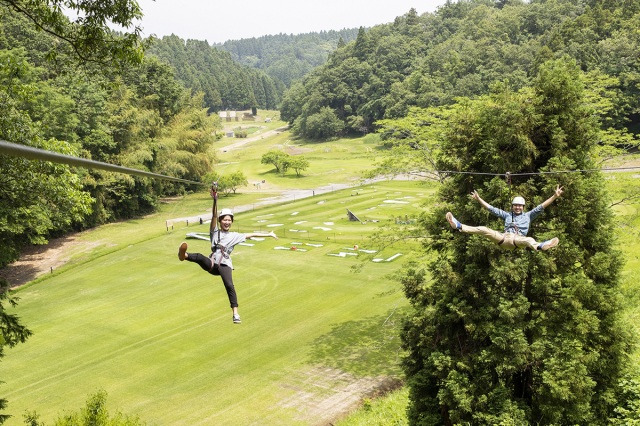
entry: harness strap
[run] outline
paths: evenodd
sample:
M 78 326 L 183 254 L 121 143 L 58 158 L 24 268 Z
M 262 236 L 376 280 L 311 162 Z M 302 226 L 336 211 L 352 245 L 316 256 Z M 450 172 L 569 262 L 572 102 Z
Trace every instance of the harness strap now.
M 210 272 L 213 268 L 214 264 L 218 266 L 219 267 L 223 258 L 229 259 L 230 257 L 226 247 L 219 244 L 216 244 L 212 253 L 210 257 L 211 261 L 211 265 Z M 216 251 L 217 251 L 219 250 L 221 251 L 221 255 L 217 262 L 214 262 L 214 256 Z

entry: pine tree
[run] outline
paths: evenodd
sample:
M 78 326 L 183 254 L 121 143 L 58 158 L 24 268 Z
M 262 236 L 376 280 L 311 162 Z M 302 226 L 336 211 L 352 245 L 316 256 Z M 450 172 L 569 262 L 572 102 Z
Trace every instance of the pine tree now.
M 410 390 L 409 420 L 413 424 L 605 424 L 616 403 L 615 389 L 625 366 L 629 340 L 619 322 L 618 283 L 623 260 L 614 245 L 612 213 L 607 204 L 602 174 L 592 172 L 513 176 L 510 186 L 503 176 L 454 174 L 441 186 L 440 203 L 421 221 L 429 235 L 427 246 L 434 254 L 428 266 L 409 268 L 402 280 L 406 294 L 416 312 L 405 324 L 402 339 L 408 352 L 404 364 Z M 533 87 L 514 92 L 504 87 L 476 100 L 461 102 L 455 109 L 443 147 L 440 169 L 490 173 L 535 173 L 541 171 L 594 169 L 590 154 L 597 140 L 598 126 L 582 97 L 581 75 L 575 63 L 559 60 L 543 64 Z M 475 188 L 488 203 L 508 211 L 512 195 L 523 195 L 531 209 L 552 194 L 556 184 L 564 185 L 565 193 L 533 222 L 529 234 L 541 241 L 557 235 L 561 245 L 549 251 L 506 251 L 482 237 L 453 232 L 445 220 L 445 212 L 451 210 L 464 223 L 502 229 L 502 225 L 468 196 Z

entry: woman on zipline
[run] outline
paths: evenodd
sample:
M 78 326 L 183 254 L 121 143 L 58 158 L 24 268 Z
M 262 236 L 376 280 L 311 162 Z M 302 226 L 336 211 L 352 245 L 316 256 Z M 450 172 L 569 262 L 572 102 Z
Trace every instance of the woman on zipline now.
M 479 196 L 478 192 L 474 190 L 471 194 L 472 198 L 479 202 L 482 206 L 490 211 L 494 215 L 504 219 L 504 234 L 483 226 L 475 227 L 469 226 L 461 223 L 455 219 L 451 212 L 446 213 L 446 218 L 452 228 L 464 233 L 477 234 L 482 235 L 504 247 L 515 248 L 529 247 L 534 250 L 547 250 L 558 245 L 559 239 L 555 237 L 549 240 L 539 243 L 533 238 L 526 236 L 529 230 L 530 222 L 543 212 L 555 199 L 561 196 L 563 192 L 563 188 L 558 185 L 553 195 L 542 203 L 529 212 L 524 212 L 525 199 L 520 196 L 515 197 L 512 202 L 512 212 L 510 213 L 490 205 Z
M 249 238 L 256 237 L 272 237 L 278 239 L 274 232 L 266 233 L 253 233 L 243 234 L 229 231 L 234 219 L 233 213 L 229 208 L 222 209 L 219 216 L 217 210 L 217 185 L 215 182 L 210 191 L 213 201 L 212 218 L 210 228 L 211 253 L 208 257 L 198 253 L 187 253 L 187 243 L 183 242 L 179 247 L 178 256 L 180 261 L 188 261 L 197 263 L 204 270 L 213 275 L 220 275 L 227 293 L 232 311 L 232 322 L 240 325 L 241 321 L 238 311 L 238 305 L 236 293 L 232 278 L 233 265 L 230 256 L 235 246 Z

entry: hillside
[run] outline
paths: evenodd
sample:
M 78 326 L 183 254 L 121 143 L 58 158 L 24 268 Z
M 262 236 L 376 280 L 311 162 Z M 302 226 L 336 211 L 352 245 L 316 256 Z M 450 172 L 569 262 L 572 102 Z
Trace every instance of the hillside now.
M 640 39 L 635 31 L 640 25 L 640 4 L 636 1 L 619 2 L 558 0 L 504 1 L 471 0 L 458 2 L 448 2 L 435 12 L 419 15 L 412 11 L 391 23 L 359 31 L 356 40 L 340 48 L 331 54 L 326 64 L 316 69 L 299 83 L 293 85 L 282 100 L 282 117 L 291 123 L 295 132 L 303 137 L 318 137 L 316 130 L 306 122 L 323 121 L 326 129 L 320 136 L 329 137 L 339 134 L 357 134 L 374 129 L 377 119 L 404 117 L 411 106 L 426 108 L 453 104 L 458 97 L 475 97 L 487 93 L 499 83 L 515 90 L 528 85 L 546 60 L 565 57 L 575 60 L 580 68 L 589 74 L 588 89 L 605 99 L 596 106 L 604 127 L 636 133 L 640 129 L 639 97 L 640 65 L 636 53 L 640 48 Z
M 244 65 L 263 70 L 276 81 L 287 88 L 295 81 L 303 77 L 316 67 L 324 64 L 331 53 L 339 46 L 354 40 L 357 34 L 358 29 L 345 29 L 338 31 L 333 30 L 293 35 L 287 34 L 269 35 L 255 38 L 235 40 L 230 40 L 220 44 L 215 44 L 214 47 L 229 52 L 235 60 Z
M 177 36 L 173 35 L 154 40 L 147 53 L 170 65 L 175 71 L 176 78 L 193 92 L 202 92 L 204 96 L 204 103 L 210 112 L 216 112 L 222 110 L 241 110 L 256 107 L 264 109 L 275 109 L 279 103 L 282 90 L 275 81 L 264 72 L 241 64 L 233 60 L 230 54 L 210 46 L 206 41 L 190 40 L 183 40 Z

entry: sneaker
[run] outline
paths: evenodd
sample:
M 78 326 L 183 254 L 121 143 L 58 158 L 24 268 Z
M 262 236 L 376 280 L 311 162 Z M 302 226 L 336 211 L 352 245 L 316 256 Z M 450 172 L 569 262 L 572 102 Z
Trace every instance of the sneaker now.
M 238 324 L 242 323 L 241 322 L 241 319 L 239 315 L 237 314 L 233 314 L 232 321 L 233 319 L 233 323 Z
M 541 250 L 545 251 L 558 245 L 560 240 L 556 237 L 553 238 L 553 239 L 545 241 L 538 246 L 538 249 Z
M 451 212 L 447 212 L 446 217 L 447 220 L 452 228 L 460 230 L 462 226 L 461 223 L 456 220 L 453 216 Z
M 187 245 L 187 243 L 186 242 L 182 242 L 180 246 L 179 245 L 178 257 L 180 261 L 184 261 L 186 257 Z

